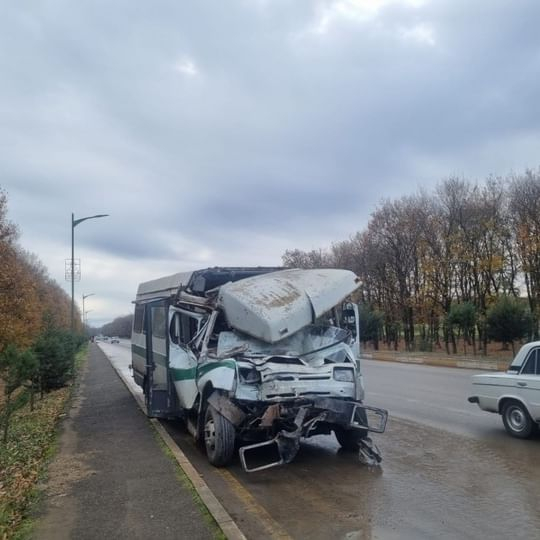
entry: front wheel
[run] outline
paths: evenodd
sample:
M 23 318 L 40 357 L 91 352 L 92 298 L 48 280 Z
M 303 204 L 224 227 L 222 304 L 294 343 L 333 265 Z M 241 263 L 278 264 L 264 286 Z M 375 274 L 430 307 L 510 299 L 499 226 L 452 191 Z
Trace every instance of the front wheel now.
M 219 413 L 213 406 L 208 404 L 205 412 L 204 431 L 204 440 L 207 456 L 210 463 L 216 467 L 220 467 L 229 463 L 234 455 L 235 447 L 235 428 L 233 424 Z
M 520 403 L 516 401 L 512 401 L 505 404 L 503 408 L 502 415 L 503 422 L 506 430 L 509 434 L 517 438 L 526 439 L 531 436 L 534 427 L 533 422 L 526 408 Z
M 334 429 L 335 436 L 338 442 L 343 449 L 347 451 L 357 451 L 360 447 L 360 440 L 367 436 L 367 431 L 358 429 L 346 429 L 337 425 Z

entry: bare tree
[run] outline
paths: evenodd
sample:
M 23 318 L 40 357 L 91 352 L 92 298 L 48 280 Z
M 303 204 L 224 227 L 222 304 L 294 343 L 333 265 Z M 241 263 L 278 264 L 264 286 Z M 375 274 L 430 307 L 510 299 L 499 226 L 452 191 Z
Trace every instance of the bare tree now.
M 424 193 L 382 202 L 371 215 L 367 227 L 346 240 L 333 243 L 329 250 L 302 251 L 298 249 L 287 251 L 283 257 L 284 265 L 306 268 L 334 266 L 351 269 L 361 277 L 362 283 L 358 296 L 361 302 L 384 314 L 384 341 L 396 349 L 402 333 L 407 349 L 414 349 L 418 336 L 422 347 L 440 346 L 440 329 L 442 325 L 446 352 L 458 352 L 454 324 L 448 324 L 451 305 L 470 303 L 474 308 L 476 328 L 467 328 L 464 337 L 476 352 L 477 337 L 485 355 L 487 348 L 486 313 L 500 295 L 519 296 L 519 280 L 524 280 L 537 335 L 540 316 L 540 184 L 540 172 L 527 171 L 524 175 L 514 177 L 508 190 L 508 179 L 490 177 L 481 185 L 462 178 L 452 177 L 442 181 L 432 194 Z
M 515 234 L 515 241 L 519 258 L 520 268 L 523 274 L 529 306 L 533 319 L 534 336 L 537 340 L 540 334 L 538 329 L 540 304 L 540 178 L 540 170 L 534 171 L 528 170 L 523 174 L 512 177 L 509 193 L 510 202 L 509 206 L 512 223 Z

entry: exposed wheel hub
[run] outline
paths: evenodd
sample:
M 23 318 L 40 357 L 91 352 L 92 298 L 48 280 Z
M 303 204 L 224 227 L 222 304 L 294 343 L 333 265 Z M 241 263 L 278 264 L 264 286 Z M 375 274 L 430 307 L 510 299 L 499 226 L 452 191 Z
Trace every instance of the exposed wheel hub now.
M 215 433 L 215 422 L 211 418 L 206 421 L 205 425 L 204 432 L 205 445 L 208 450 L 215 450 L 215 442 L 216 438 Z
M 507 418 L 508 422 L 513 429 L 518 432 L 523 430 L 526 426 L 526 419 L 524 414 L 522 410 L 518 407 L 511 407 L 507 414 Z

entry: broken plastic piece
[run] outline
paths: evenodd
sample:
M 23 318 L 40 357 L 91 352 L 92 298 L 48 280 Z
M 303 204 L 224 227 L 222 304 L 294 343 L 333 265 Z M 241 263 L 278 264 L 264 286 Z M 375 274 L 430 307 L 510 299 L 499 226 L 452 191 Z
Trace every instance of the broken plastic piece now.
M 352 410 L 350 421 L 350 427 L 358 429 L 366 429 L 371 432 L 382 433 L 385 431 L 387 421 L 388 413 L 386 410 L 361 404 L 355 404 Z M 364 411 L 364 415 L 357 414 L 358 411 Z
M 374 466 L 380 464 L 382 460 L 381 454 L 378 448 L 369 437 L 365 437 L 359 441 L 359 458 L 361 462 L 369 466 Z

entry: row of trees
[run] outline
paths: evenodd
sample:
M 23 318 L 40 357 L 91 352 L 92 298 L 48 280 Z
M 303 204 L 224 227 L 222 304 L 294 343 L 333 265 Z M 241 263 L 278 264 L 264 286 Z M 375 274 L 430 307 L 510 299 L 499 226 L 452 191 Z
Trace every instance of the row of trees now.
M 3 441 L 7 438 L 9 418 L 17 404 L 11 399 L 20 387 L 28 387 L 32 406 L 35 391 L 42 393 L 65 384 L 72 373 L 74 355 L 82 340 L 79 335 L 73 336 L 70 330 L 71 301 L 68 295 L 48 275 L 46 269 L 37 257 L 23 250 L 19 245 L 17 228 L 7 217 L 7 196 L 0 187 L 0 383 L 4 396 L 1 419 L 3 426 Z M 76 328 L 80 334 L 80 322 Z M 79 313 L 76 319 L 80 320 Z
M 102 326 L 101 331 L 102 335 L 112 336 L 116 336 L 124 338 L 130 338 L 131 334 L 133 319 L 133 315 L 131 314 L 129 315 L 121 316 L 114 319 L 113 321 Z
M 374 329 L 375 345 L 379 338 L 396 348 L 402 339 L 407 349 L 441 347 L 443 340 L 447 351 L 456 351 L 456 329 L 474 349 L 487 350 L 487 343 L 497 326 L 494 317 L 498 313 L 518 321 L 518 334 L 538 337 L 540 313 L 540 170 L 502 178 L 489 178 L 481 185 L 456 177 L 441 182 L 435 190 L 382 202 L 371 215 L 367 227 L 347 240 L 334 243 L 328 250 L 287 250 L 283 256 L 283 264 L 295 267 L 337 267 L 351 269 L 361 277 L 362 285 L 359 295 L 364 308 L 364 317 Z M 511 342 L 518 336 L 507 334 L 501 341 Z

